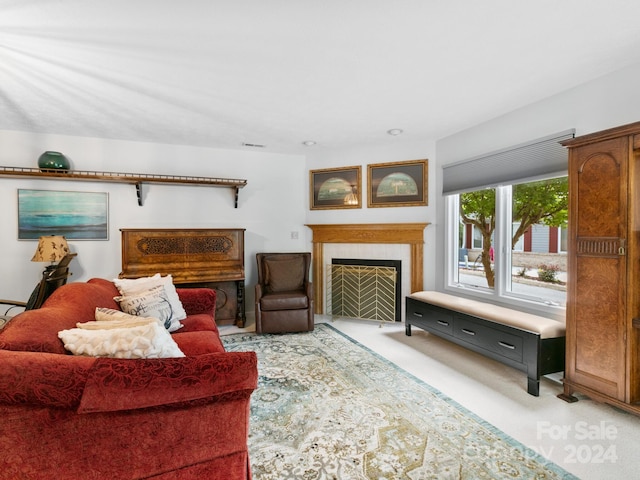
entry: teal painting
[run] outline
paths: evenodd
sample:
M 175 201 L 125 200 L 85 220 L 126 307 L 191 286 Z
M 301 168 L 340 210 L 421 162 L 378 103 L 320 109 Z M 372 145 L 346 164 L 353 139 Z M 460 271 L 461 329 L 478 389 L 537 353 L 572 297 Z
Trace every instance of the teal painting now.
M 18 240 L 37 240 L 40 236 L 51 235 L 63 235 L 69 240 L 108 240 L 108 194 L 103 192 L 85 192 L 18 189 Z

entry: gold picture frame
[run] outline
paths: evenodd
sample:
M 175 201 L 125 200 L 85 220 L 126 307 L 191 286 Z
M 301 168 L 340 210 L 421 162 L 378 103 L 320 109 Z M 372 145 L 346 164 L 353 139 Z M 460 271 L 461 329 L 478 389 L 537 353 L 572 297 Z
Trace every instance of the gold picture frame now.
M 310 210 L 335 209 L 353 209 L 362 207 L 361 188 L 361 166 L 349 166 L 347 167 L 334 168 L 315 170 L 310 170 Z
M 383 207 L 428 206 L 428 159 L 374 164 L 368 165 L 368 195 L 367 204 L 368 208 Z

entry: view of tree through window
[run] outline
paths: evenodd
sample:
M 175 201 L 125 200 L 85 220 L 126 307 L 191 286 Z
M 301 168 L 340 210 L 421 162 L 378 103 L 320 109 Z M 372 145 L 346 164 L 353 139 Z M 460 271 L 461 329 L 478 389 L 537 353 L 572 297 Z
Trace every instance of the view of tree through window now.
M 566 300 L 566 231 L 568 210 L 568 187 L 567 176 L 551 179 L 463 193 L 459 195 L 460 257 L 458 261 L 458 284 L 478 288 L 493 290 L 498 287 L 500 293 L 522 296 L 549 304 L 565 306 Z M 502 255 L 497 252 L 497 238 L 502 238 Z

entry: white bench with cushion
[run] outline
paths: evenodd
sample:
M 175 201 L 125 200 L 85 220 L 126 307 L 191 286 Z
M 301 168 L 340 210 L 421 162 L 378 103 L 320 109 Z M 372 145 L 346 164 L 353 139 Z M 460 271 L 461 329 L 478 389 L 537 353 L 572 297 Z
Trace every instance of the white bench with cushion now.
M 406 298 L 406 335 L 411 335 L 411 326 L 415 326 L 527 373 L 528 381 L 527 392 L 538 397 L 540 376 L 564 370 L 566 329 L 563 322 L 499 306 L 435 291 L 421 291 L 412 294 Z

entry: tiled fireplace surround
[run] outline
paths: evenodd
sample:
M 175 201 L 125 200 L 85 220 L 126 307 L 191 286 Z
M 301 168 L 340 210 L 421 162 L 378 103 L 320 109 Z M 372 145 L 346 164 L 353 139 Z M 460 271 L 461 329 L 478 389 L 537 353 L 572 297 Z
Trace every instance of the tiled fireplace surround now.
M 393 223 L 391 224 L 320 224 L 306 225 L 313 231 L 312 274 L 314 290 L 315 314 L 325 314 L 326 294 L 325 266 L 334 258 L 371 259 L 383 259 L 398 260 L 402 261 L 401 295 L 403 299 L 412 292 L 423 290 L 424 230 L 429 223 Z M 404 304 L 402 310 L 404 318 Z

